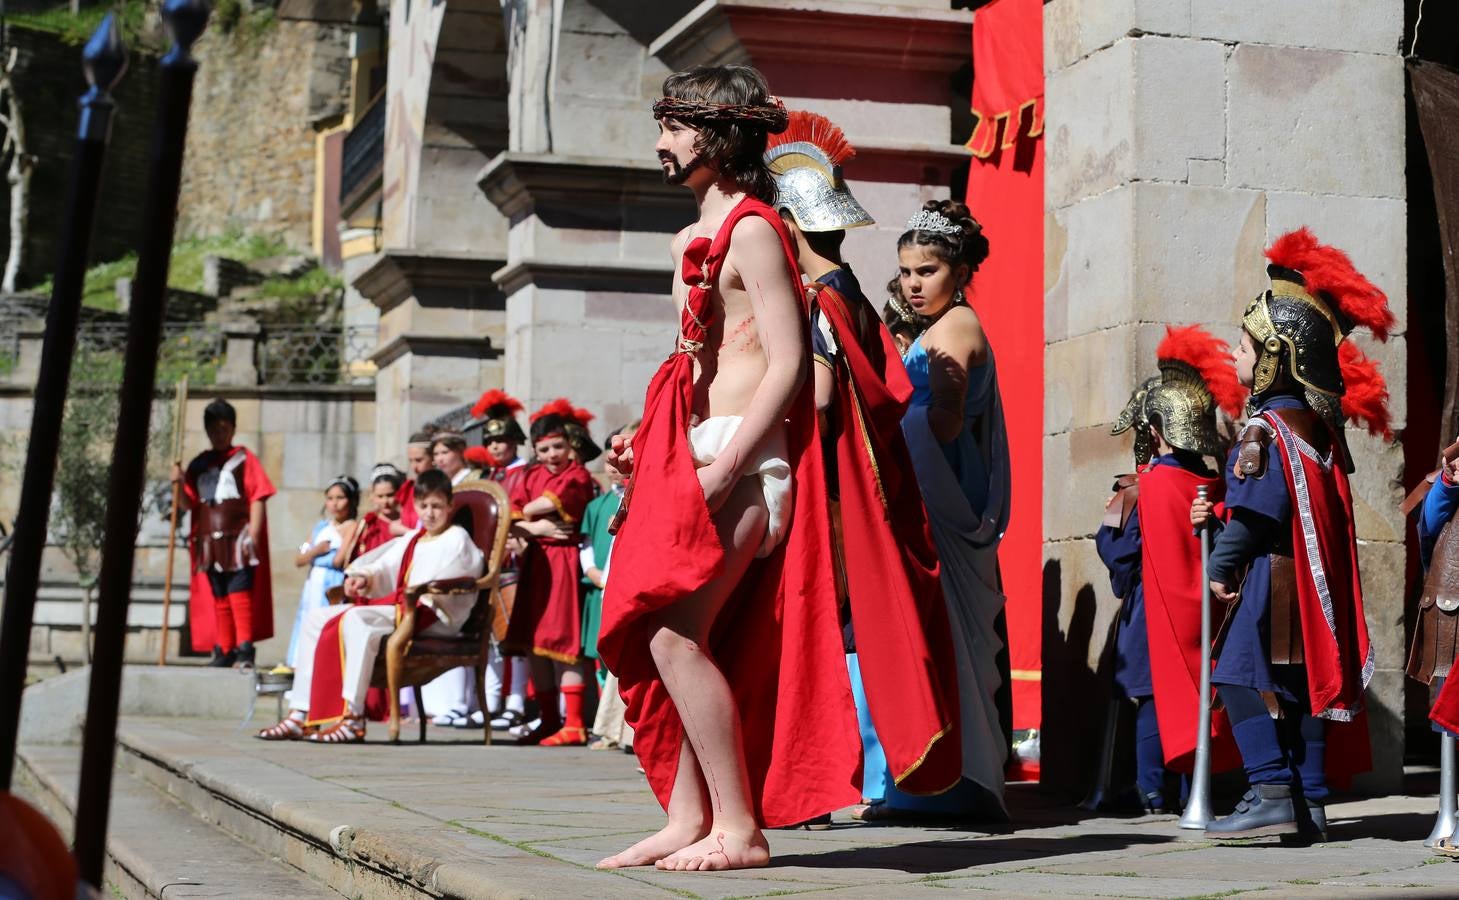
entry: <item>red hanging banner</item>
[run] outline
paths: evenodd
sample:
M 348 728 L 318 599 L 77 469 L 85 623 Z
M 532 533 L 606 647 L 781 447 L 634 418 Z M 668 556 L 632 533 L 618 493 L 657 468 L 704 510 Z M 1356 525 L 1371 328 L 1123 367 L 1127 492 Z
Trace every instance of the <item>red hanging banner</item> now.
M 966 201 L 988 236 L 992 250 L 971 285 L 974 304 L 996 355 L 1012 464 L 1012 507 L 1008 529 L 999 552 L 1005 590 L 1015 729 L 1039 728 L 1041 713 L 1041 610 L 1044 352 L 1043 273 L 1044 243 L 1044 93 L 1041 0 L 996 0 L 976 11 L 972 35 L 974 70 L 971 108 L 978 122 L 967 145 L 972 155 Z

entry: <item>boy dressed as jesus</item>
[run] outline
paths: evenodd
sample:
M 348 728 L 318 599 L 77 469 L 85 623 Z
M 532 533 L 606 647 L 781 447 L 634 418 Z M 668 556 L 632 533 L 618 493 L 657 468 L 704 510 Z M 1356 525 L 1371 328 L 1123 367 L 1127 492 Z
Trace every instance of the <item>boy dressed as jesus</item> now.
M 700 218 L 674 237 L 674 297 L 682 315 L 676 349 L 649 384 L 642 424 L 632 439 L 615 439 L 609 460 L 630 477 L 604 602 L 600 652 L 620 682 L 641 763 L 669 819 L 664 829 L 599 864 L 606 868 L 656 864 L 663 869 L 697 871 L 764 866 L 770 853 L 762 828 L 799 823 L 856 802 L 859 738 L 838 629 L 822 462 L 810 383 L 808 314 L 791 243 L 778 214 L 767 203 L 775 188 L 763 159 L 768 134 L 786 128 L 786 112 L 758 72 L 745 66 L 703 67 L 670 76 L 653 111 L 661 127 L 656 149 L 666 180 L 693 191 Z

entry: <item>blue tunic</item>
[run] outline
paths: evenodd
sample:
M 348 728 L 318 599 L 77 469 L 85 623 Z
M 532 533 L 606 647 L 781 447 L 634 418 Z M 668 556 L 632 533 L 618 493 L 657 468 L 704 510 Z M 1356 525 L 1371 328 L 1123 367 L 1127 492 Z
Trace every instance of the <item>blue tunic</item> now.
M 1425 498 L 1419 515 L 1418 528 L 1420 560 L 1425 571 L 1428 569 L 1437 540 L 1443 528 L 1454 515 L 1456 509 L 1459 505 L 1459 485 L 1449 485 L 1441 475 L 1436 481 Z
M 1216 649 L 1217 661 L 1212 678 L 1213 684 L 1229 684 L 1272 693 L 1290 702 L 1306 701 L 1307 693 L 1305 667 L 1298 665 L 1273 665 L 1270 661 L 1270 561 L 1267 553 L 1292 554 L 1291 536 L 1293 512 L 1282 455 L 1274 441 L 1265 447 L 1265 469 L 1260 477 L 1235 478 L 1234 469 L 1238 448 L 1233 448 L 1226 463 L 1226 506 L 1230 511 L 1242 510 L 1277 522 L 1273 545 L 1250 561 L 1250 567 L 1240 587 L 1240 599 L 1224 641 Z M 1307 408 L 1305 400 L 1289 395 L 1277 395 L 1263 399 L 1258 411 Z
M 1114 684 L 1124 697 L 1134 699 L 1153 695 L 1142 580 L 1142 545 L 1138 505 L 1122 528 L 1106 525 L 1101 526 L 1095 536 L 1097 552 L 1109 571 L 1112 592 L 1123 599 L 1119 617 L 1114 668 Z

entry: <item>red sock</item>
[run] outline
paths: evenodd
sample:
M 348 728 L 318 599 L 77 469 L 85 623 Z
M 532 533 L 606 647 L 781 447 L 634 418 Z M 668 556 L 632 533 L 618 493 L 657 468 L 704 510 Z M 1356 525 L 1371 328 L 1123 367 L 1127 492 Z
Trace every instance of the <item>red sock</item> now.
M 559 688 L 564 698 L 565 710 L 564 728 L 584 728 L 583 715 L 584 685 L 564 685 Z
M 214 617 L 215 637 L 214 643 L 225 653 L 232 651 L 236 646 L 236 640 L 233 614 L 229 595 L 214 598 L 215 613 Z
M 251 643 L 253 639 L 252 612 L 252 596 L 250 591 L 230 593 L 227 598 L 231 607 L 232 617 L 235 623 L 238 643 Z

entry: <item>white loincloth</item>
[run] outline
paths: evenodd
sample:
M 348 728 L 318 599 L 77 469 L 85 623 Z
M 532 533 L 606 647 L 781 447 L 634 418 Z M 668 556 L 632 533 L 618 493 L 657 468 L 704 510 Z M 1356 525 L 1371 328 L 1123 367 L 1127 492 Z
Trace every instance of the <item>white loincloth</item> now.
M 745 477 L 756 477 L 760 479 L 769 522 L 757 557 L 766 557 L 781 543 L 788 528 L 791 510 L 792 473 L 789 463 L 786 436 L 783 428 L 775 428 L 765 436 L 752 466 L 746 468 Z M 741 416 L 723 416 L 709 418 L 691 427 L 688 435 L 696 467 L 704 467 L 715 461 L 728 445 L 742 423 Z

